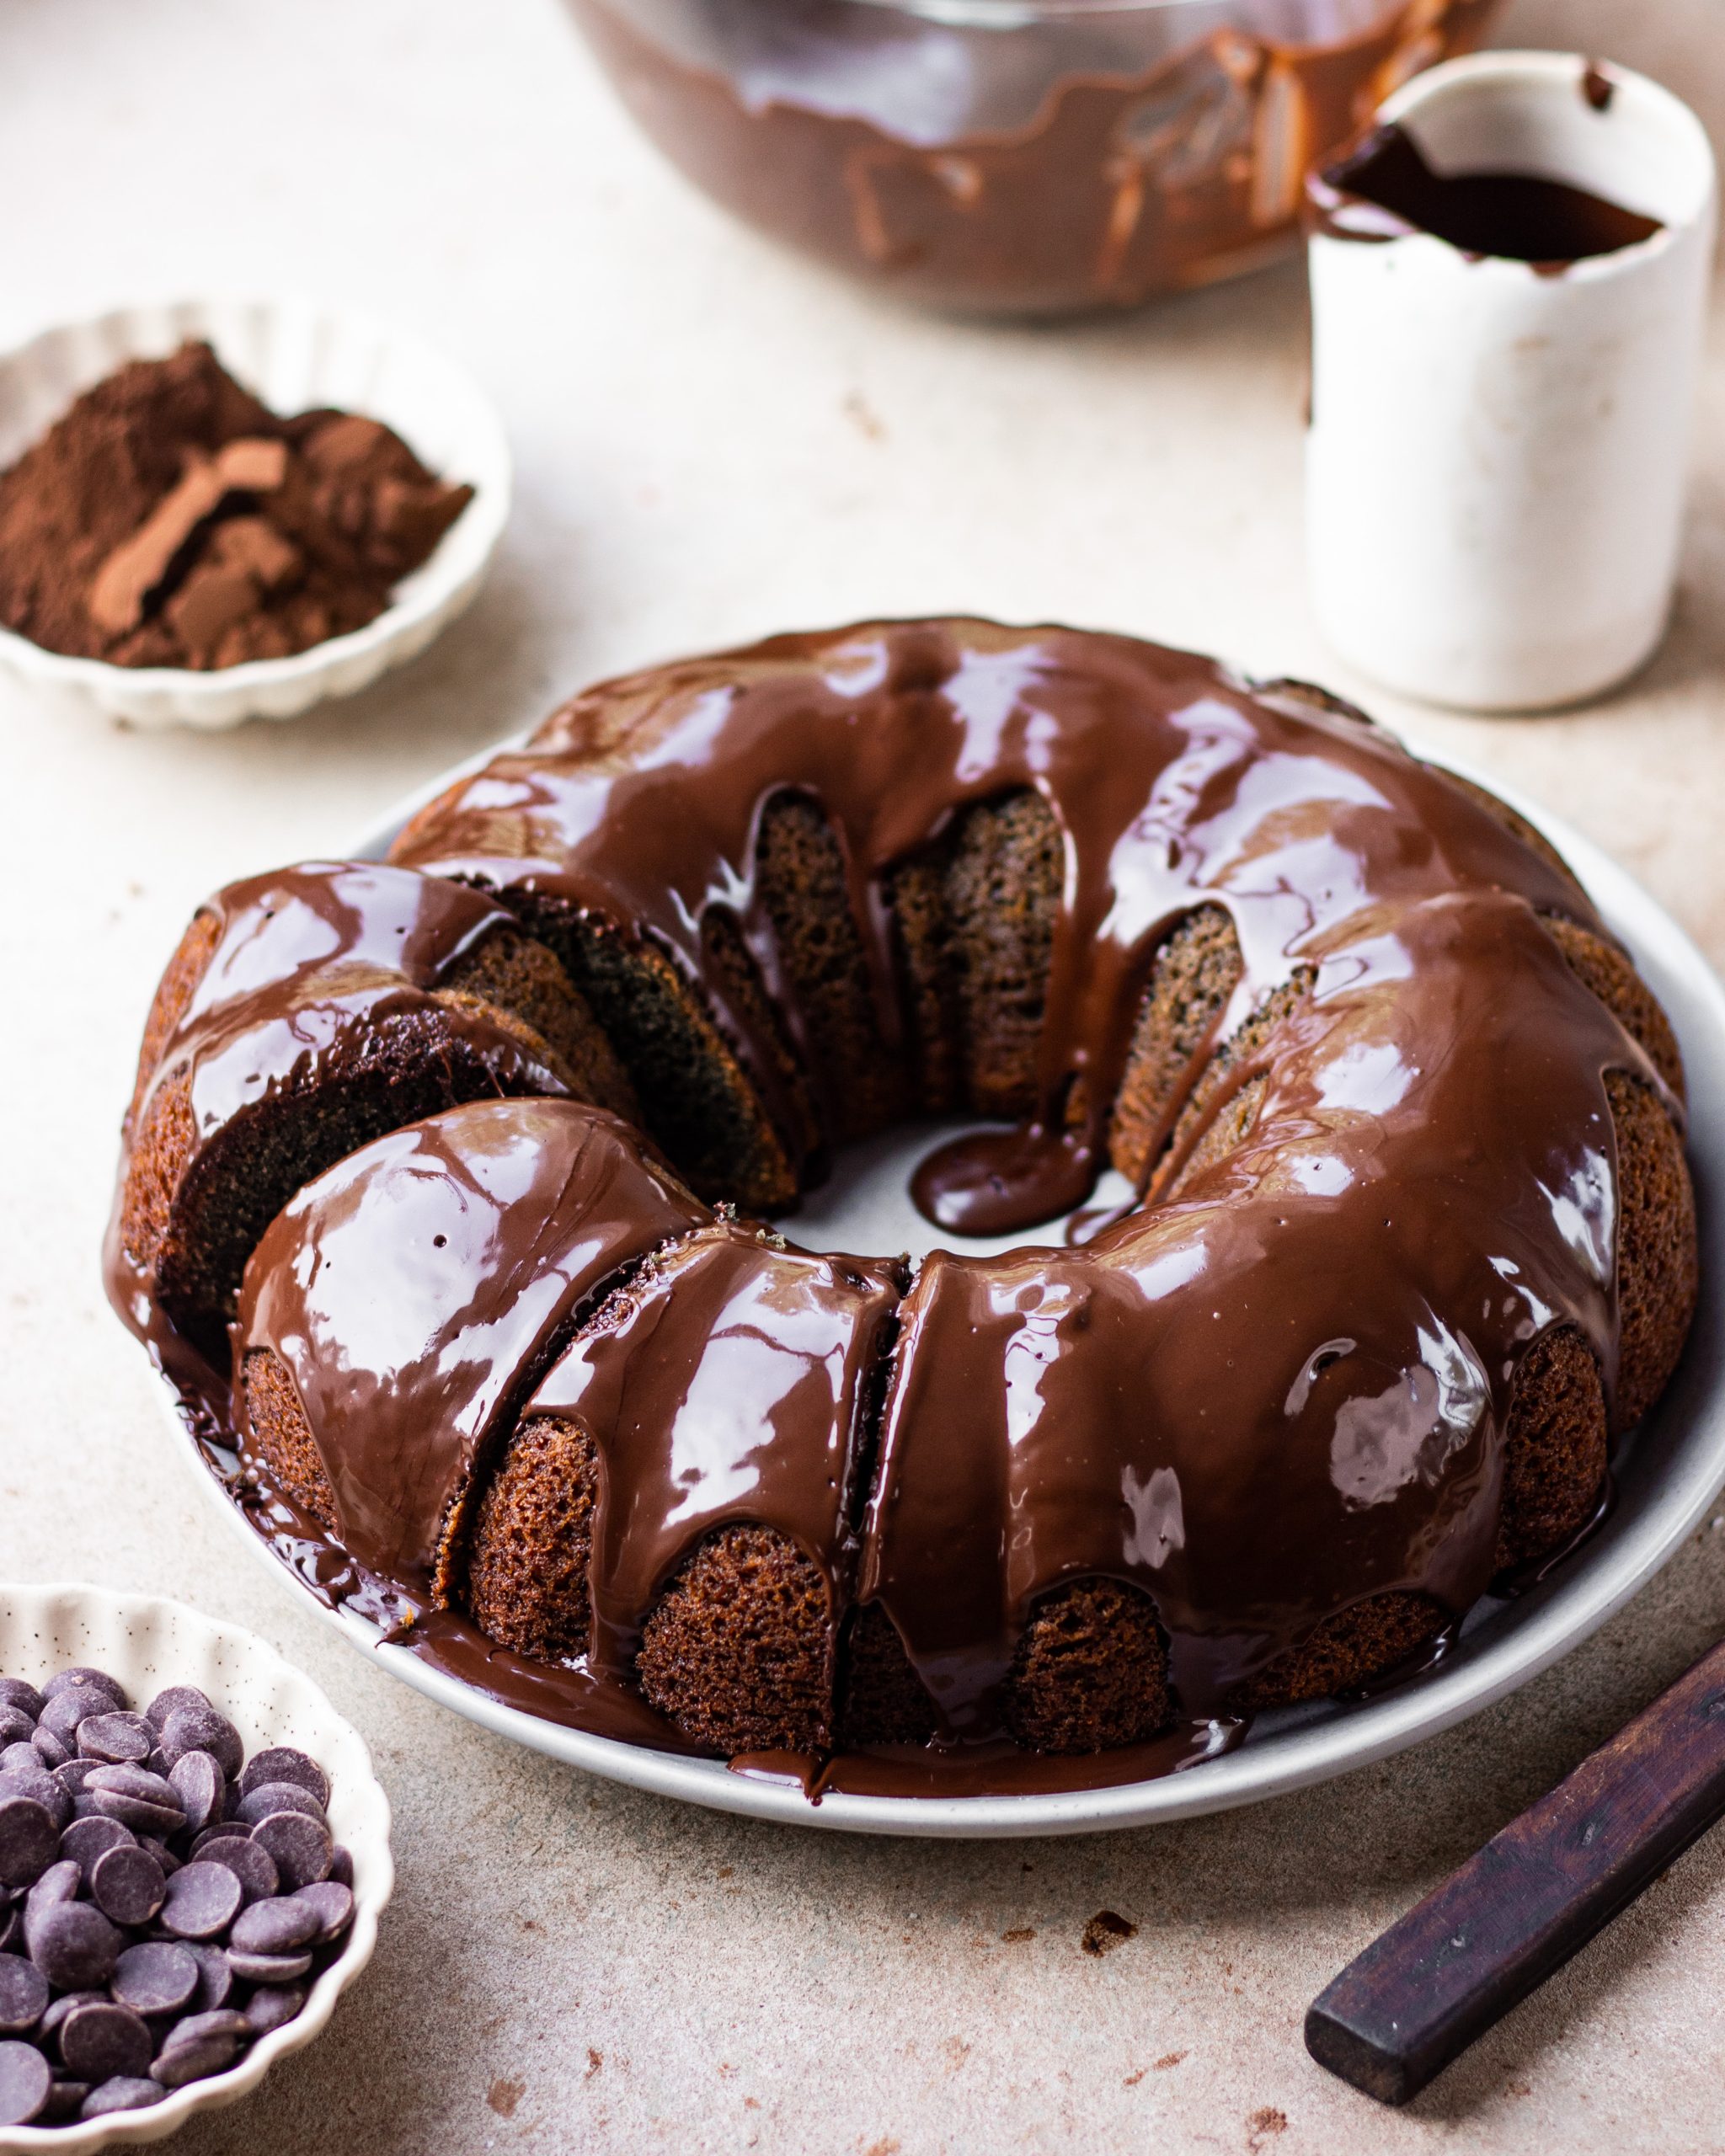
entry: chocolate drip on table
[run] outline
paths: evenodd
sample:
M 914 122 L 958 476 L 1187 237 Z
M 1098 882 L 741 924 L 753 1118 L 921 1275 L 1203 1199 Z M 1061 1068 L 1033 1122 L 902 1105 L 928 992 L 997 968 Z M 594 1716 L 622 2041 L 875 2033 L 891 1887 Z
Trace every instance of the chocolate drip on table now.
M 1036 1598 L 1067 1579 L 1100 1575 L 1143 1588 L 1156 1603 L 1183 1711 L 1202 1721 L 1337 1607 L 1337 1597 L 1416 1589 L 1461 1617 L 1492 1579 L 1509 1392 L 1527 1347 L 1554 1324 L 1577 1325 L 1614 1384 L 1617 1326 L 1612 1259 L 1616 1154 L 1603 1073 L 1652 1066 L 1569 968 L 1536 916 L 1547 909 L 1598 927 L 1580 890 L 1469 796 L 1366 724 L 1286 691 L 1258 692 L 1204 660 L 1120 638 L 970 623 L 869 625 L 827 638 L 786 638 L 593 690 L 415 822 L 398 851 L 421 867 L 561 896 L 652 939 L 702 981 L 702 918 L 724 908 L 774 985 L 773 936 L 756 894 L 756 837 L 766 803 L 787 787 L 818 802 L 838 835 L 887 1038 L 897 1025 L 897 985 L 882 883 L 967 804 L 1033 787 L 1059 824 L 1067 861 L 1040 1036 L 1039 1107 L 1025 1127 L 970 1153 L 1012 1193 L 1017 1220 L 1072 1203 L 1105 1156 L 1107 1123 L 1149 958 L 1166 931 L 1200 903 L 1227 910 L 1245 962 L 1229 1025 L 1299 975 L 1311 991 L 1230 1083 L 1266 1082 L 1248 1144 L 1166 1203 L 1135 1210 L 1080 1252 L 1037 1248 L 990 1261 L 935 1252 L 906 1294 L 855 1574 L 857 1598 L 885 1609 L 956 1744 L 993 1742 L 1015 1642 Z M 830 1530 L 811 1529 L 804 1490 L 750 1509 L 816 1555 L 830 1582 L 849 1577 Z M 682 1548 L 660 1508 L 645 1524 L 657 1573 Z
M 1661 222 L 1563 180 L 1519 172 L 1492 170 L 1445 174 L 1434 168 L 1412 133 L 1395 125 L 1375 129 L 1345 157 L 1325 167 L 1308 184 L 1311 220 L 1316 228 L 1336 237 L 1382 243 L 1423 232 L 1442 239 L 1468 257 L 1523 261 L 1545 274 L 1559 275 L 1579 261 L 1609 254 L 1648 241 L 1664 229 Z

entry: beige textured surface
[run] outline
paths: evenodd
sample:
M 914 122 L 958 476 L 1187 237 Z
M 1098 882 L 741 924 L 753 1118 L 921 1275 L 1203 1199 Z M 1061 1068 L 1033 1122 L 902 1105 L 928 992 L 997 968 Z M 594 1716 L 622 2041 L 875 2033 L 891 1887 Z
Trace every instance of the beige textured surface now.
M 436 1714 L 334 1644 L 215 1520 L 160 1433 L 145 1364 L 99 1301 L 95 1258 L 130 1057 L 152 978 L 196 899 L 229 874 L 339 845 L 397 793 L 599 671 L 709 642 L 865 611 L 964 606 L 1134 628 L 1347 687 L 1310 626 L 1296 558 L 1303 294 L 1291 270 L 1119 325 L 987 333 L 891 313 L 772 254 L 696 201 L 635 143 L 546 0 L 305 0 L 296 8 L 174 0 L 12 0 L 0 13 L 0 197 L 8 204 L 0 338 L 136 293 L 282 284 L 393 311 L 471 362 L 499 396 L 521 463 L 521 506 L 492 591 L 435 654 L 364 698 L 291 728 L 199 740 L 51 728 L 21 700 L 0 703 L 6 1053 L 0 1059 L 0 1285 L 8 1379 L 0 1397 L 0 1575 L 163 1588 L 262 1630 L 369 1731 L 398 1814 L 401 1886 L 372 1971 L 322 2043 L 177 2147 L 356 2156 L 473 2150 L 1079 2151 L 1711 2150 L 1719 2148 L 1725 1838 L 1709 1842 L 1405 2116 L 1381 2113 L 1312 2068 L 1298 2041 L 1305 2004 L 1343 1960 L 1725 1630 L 1725 1534 L 1703 1534 L 1608 1631 L 1519 1698 L 1444 1740 L 1326 1790 L 1204 1823 L 1092 1842 L 959 1847 L 839 1841 L 699 1816 L 552 1768 Z M 1725 350 L 1714 364 L 1683 609 L 1668 650 L 1632 691 L 1595 712 L 1531 723 L 1417 719 L 1418 729 L 1528 786 L 1615 851 L 1725 962 L 1725 851 L 1717 842 L 1725 671 Z M 1643 61 L 1725 120 L 1721 0 L 1521 0 L 1514 28 Z M 1140 1928 L 1105 1959 L 1080 1951 L 1086 1920 L 1109 1908 Z

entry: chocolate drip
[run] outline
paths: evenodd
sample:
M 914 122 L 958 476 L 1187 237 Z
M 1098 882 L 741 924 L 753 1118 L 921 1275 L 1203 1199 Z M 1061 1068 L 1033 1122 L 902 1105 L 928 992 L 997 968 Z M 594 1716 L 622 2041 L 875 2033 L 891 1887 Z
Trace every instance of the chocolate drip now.
M 1519 172 L 1485 170 L 1445 175 L 1431 166 L 1412 133 L 1395 125 L 1375 129 L 1343 157 L 1327 166 L 1307 184 L 1312 224 L 1336 237 L 1383 243 L 1423 232 L 1437 237 L 1473 259 L 1497 258 L 1523 261 L 1547 274 L 1558 274 L 1578 262 L 1643 243 L 1664 229 L 1661 222 L 1567 182 Z M 1610 100 L 1611 84 L 1601 77 L 1604 104 L 1586 93 L 1599 110 Z
M 628 1264 L 712 1217 L 671 1177 L 630 1127 L 605 1112 L 564 1100 L 472 1102 L 377 1140 L 307 1186 L 273 1224 L 248 1266 L 236 1339 L 237 1370 L 253 1349 L 269 1348 L 286 1361 L 330 1480 L 341 1544 L 364 1568 L 425 1601 L 440 1590 L 448 1533 L 494 1440 L 510 1428 L 525 1389 L 561 1343 L 586 1299 Z
M 576 1417 L 594 1435 L 602 1466 L 588 1586 L 594 1623 L 589 1668 L 617 1682 L 630 1678 L 643 1622 L 684 1556 L 706 1533 L 731 1522 L 760 1522 L 787 1535 L 822 1570 L 836 1625 L 851 1598 L 869 1384 L 902 1284 L 899 1267 L 884 1262 L 808 1255 L 728 1223 L 693 1235 L 625 1290 L 568 1351 L 532 1396 L 528 1412 Z

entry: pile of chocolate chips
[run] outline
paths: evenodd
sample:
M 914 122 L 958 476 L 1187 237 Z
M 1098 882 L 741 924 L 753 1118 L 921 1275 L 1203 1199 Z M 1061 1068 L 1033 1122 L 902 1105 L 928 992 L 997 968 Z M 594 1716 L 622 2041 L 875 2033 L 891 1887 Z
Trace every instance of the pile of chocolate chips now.
M 377 420 L 326 409 L 281 419 L 231 378 L 206 344 L 190 343 L 163 360 L 131 362 L 83 396 L 0 479 L 0 624 L 53 651 L 122 664 L 210 670 L 293 654 L 363 626 L 384 611 L 396 583 L 425 562 L 472 497 L 471 487 L 448 485 L 426 469 L 398 435 Z
M 196 1688 L 170 1686 L 136 1714 L 116 1681 L 91 1667 L 63 1669 L 41 1687 L 0 1677 L 0 2126 L 67 2123 L 158 2103 L 171 2089 L 227 2069 L 252 2041 L 296 2017 L 317 1972 L 335 1957 L 354 1913 L 351 1860 L 328 1828 L 328 1780 L 312 1759 L 289 1747 L 266 1748 L 246 1760 L 238 1731 Z

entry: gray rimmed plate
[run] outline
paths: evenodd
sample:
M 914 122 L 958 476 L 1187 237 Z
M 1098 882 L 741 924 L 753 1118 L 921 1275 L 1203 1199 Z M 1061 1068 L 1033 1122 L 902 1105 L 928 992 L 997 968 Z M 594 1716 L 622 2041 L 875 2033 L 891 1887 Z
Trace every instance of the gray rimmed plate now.
M 1322 1781 L 1384 1758 L 1466 1720 L 1536 1676 L 1604 1624 L 1660 1568 L 1701 1519 L 1725 1479 L 1725 1347 L 1704 1321 L 1697 1323 L 1678 1378 L 1622 1459 L 1613 1515 L 1574 1559 L 1513 1603 L 1487 1601 L 1471 1613 L 1454 1649 L 1437 1666 L 1369 1700 L 1329 1703 L 1260 1716 L 1238 1749 L 1156 1780 L 1065 1793 L 985 1797 L 892 1798 L 830 1793 L 814 1805 L 790 1784 L 733 1772 L 722 1763 L 665 1753 L 563 1728 L 502 1705 L 380 1639 L 377 1628 L 350 1611 L 318 1609 L 397 1678 L 484 1727 L 559 1760 L 638 1788 L 734 1812 L 825 1829 L 943 1837 L 1002 1838 L 1109 1830 L 1230 1808 Z M 1565 856 L 1669 1011 L 1686 1058 L 1692 1106 L 1688 1147 L 1700 1207 L 1704 1287 L 1725 1275 L 1725 991 L 1682 929 L 1593 842 L 1485 773 L 1456 762 L 1457 773 L 1488 786 L 1546 834 Z M 905 1169 L 931 1142 L 926 1129 L 854 1160 L 795 1221 L 797 1237 L 820 1248 L 927 1248 L 930 1234 L 904 1195 Z M 499 744 L 422 789 L 360 840 L 354 857 L 381 858 L 411 812 L 508 744 Z M 282 1581 L 293 1580 L 200 1464 L 163 1390 L 177 1444 L 244 1541 Z

